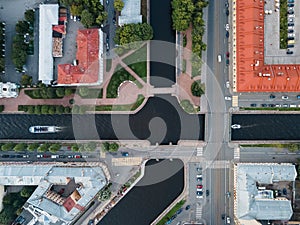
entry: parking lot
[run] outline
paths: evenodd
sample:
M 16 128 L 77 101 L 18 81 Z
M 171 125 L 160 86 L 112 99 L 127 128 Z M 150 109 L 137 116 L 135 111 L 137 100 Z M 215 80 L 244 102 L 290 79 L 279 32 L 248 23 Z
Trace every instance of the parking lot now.
M 289 50 L 279 48 L 280 39 L 280 7 L 275 7 L 276 3 L 275 0 L 267 0 L 265 4 L 264 13 L 265 22 L 264 23 L 264 34 L 265 64 L 300 64 L 300 40 L 299 36 L 300 32 L 300 8 L 297 6 L 298 2 L 288 4 L 294 4 L 294 7 L 289 7 L 288 9 L 289 13 L 288 18 L 289 23 L 295 26 L 289 26 L 288 33 L 289 31 L 288 37 L 295 39 L 290 41 L 294 42 L 294 46 L 289 48 Z M 292 54 L 287 54 L 287 51 L 292 52 Z M 294 0 L 286 0 L 291 2 Z M 260 27 L 257 28 L 260 29 Z
M 24 12 L 28 9 L 38 9 L 38 6 L 41 1 L 35 0 L 9 0 L 11 1 L 4 0 L 0 0 L 0 20 L 6 23 L 6 28 L 5 32 L 6 36 L 5 43 L 6 43 L 5 48 L 6 55 L 5 56 L 6 63 L 5 74 L 1 75 L 2 81 L 6 82 L 9 81 L 19 83 L 22 73 L 17 73 L 11 59 L 12 45 L 12 40 L 16 33 L 15 28 L 17 21 L 24 19 Z M 27 69 L 26 73 L 31 76 L 33 76 L 33 82 L 37 82 L 38 60 L 38 10 L 36 10 L 36 21 L 34 29 L 34 55 L 27 57 L 26 69 Z

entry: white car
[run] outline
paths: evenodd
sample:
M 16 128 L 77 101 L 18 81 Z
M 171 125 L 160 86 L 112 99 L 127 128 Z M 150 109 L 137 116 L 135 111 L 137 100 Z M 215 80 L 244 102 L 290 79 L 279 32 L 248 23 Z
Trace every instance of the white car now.
M 37 155 L 37 158 L 43 158 L 43 155 Z
M 226 220 L 227 224 L 230 224 L 231 222 L 230 217 L 227 216 Z
M 295 37 L 295 34 L 294 33 L 290 33 L 289 32 L 288 37 Z
M 295 17 L 295 14 L 289 14 L 288 17 L 289 18 Z
M 230 88 L 230 82 L 228 81 L 226 81 L 226 88 Z
M 231 101 L 229 100 L 233 99 L 229 96 L 225 96 L 225 100 Z
M 196 198 L 201 198 L 202 200 L 203 196 L 201 196 L 197 195 Z
M 283 101 L 284 100 L 287 100 L 288 98 L 288 96 L 282 96 Z
M 230 28 L 229 24 L 226 24 L 225 27 L 226 31 L 229 31 Z

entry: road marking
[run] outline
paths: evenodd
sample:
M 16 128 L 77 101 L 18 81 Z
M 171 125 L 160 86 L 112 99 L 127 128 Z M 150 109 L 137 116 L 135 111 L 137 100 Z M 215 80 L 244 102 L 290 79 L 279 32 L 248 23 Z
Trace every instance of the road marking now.
M 198 147 L 197 149 L 196 156 L 203 156 L 203 147 Z
M 240 149 L 241 148 L 238 147 L 234 148 L 234 159 L 240 159 Z
M 196 210 L 196 220 L 198 220 L 202 218 L 202 206 L 199 206 L 197 203 Z

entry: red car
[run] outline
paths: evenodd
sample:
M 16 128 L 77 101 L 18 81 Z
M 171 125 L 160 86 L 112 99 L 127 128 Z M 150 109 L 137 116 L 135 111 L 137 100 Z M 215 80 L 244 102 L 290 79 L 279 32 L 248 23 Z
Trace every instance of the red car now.
M 197 185 L 197 189 L 202 189 L 203 187 L 203 185 Z
M 227 59 L 228 57 L 229 59 L 230 54 L 228 51 L 226 54 Z
M 75 155 L 75 158 L 81 158 L 81 155 Z

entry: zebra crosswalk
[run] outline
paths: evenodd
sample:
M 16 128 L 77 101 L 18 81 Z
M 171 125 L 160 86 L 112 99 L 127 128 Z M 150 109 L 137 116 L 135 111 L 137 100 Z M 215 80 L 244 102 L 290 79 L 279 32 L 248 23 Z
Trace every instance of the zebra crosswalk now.
M 195 150 L 198 150 L 196 152 L 196 156 L 203 156 L 203 147 L 199 147 Z
M 234 159 L 240 159 L 240 149 L 241 148 L 238 147 L 234 148 Z
M 198 220 L 202 218 L 202 206 L 198 205 L 197 204 L 196 211 L 196 220 Z

